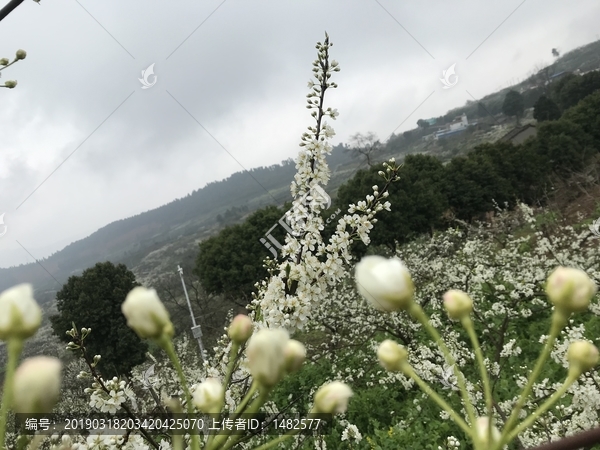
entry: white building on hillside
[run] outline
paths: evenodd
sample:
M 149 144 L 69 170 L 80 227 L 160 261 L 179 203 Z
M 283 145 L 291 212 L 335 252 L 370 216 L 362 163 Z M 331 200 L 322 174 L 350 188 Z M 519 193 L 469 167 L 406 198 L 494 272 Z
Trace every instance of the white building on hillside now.
M 443 129 L 438 131 L 434 135 L 434 139 L 438 139 L 457 134 L 466 130 L 469 125 L 468 120 L 466 114 L 463 113 L 461 116 L 457 116 L 454 120 Z

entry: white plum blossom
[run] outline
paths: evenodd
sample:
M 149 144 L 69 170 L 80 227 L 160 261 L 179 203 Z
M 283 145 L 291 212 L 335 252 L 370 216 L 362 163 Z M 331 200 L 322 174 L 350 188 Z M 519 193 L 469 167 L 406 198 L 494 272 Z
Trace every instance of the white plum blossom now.
M 348 424 L 342 433 L 341 440 L 342 441 L 353 441 L 358 443 L 362 440 L 362 436 L 355 424 Z

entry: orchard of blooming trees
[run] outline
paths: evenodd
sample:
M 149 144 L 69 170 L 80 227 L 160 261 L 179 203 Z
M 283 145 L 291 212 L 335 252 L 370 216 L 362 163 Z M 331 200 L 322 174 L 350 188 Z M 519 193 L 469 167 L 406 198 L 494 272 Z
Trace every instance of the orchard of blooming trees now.
M 102 356 L 87 353 L 86 338 L 95 330 L 86 328 L 65 330 L 72 340 L 67 347 L 78 359 L 66 365 L 58 359 L 41 356 L 19 361 L 23 345 L 40 327 L 41 315 L 30 285 L 19 285 L 0 294 L 0 339 L 6 342 L 9 355 L 0 411 L 0 448 L 104 449 L 131 448 L 190 449 L 194 450 L 291 448 L 314 449 L 477 449 L 527 448 L 596 427 L 600 408 L 600 378 L 597 373 L 598 351 L 594 344 L 599 331 L 596 285 L 600 277 L 598 242 L 587 228 L 542 224 L 539 214 L 523 204 L 513 213 L 500 208 L 493 223 L 456 228 L 405 244 L 386 257 L 371 255 L 354 262 L 348 247 L 355 239 L 369 245 L 369 232 L 377 223 L 377 215 L 395 206 L 386 201 L 389 186 L 397 180 L 399 167 L 393 159 L 383 164 L 380 181 L 359 203 L 350 205 L 328 241 L 322 240 L 324 202 L 308 195 L 315 186 L 326 186 L 330 175 L 326 160 L 334 131 L 327 119 L 336 120 L 337 110 L 323 106 L 327 90 L 338 87 L 332 78 L 340 65 L 329 57 L 331 45 L 328 37 L 318 45 L 307 102 L 315 123 L 302 135 L 291 192 L 295 200 L 287 218 L 295 233 L 287 235 L 280 261 L 266 259 L 267 279 L 257 281 L 257 293 L 249 306 L 250 314 L 233 317 L 210 360 L 201 362 L 184 342 L 176 341 L 169 314 L 154 290 L 136 286 L 120 306 L 129 326 L 140 338 L 151 341 L 169 358 L 156 362 L 151 373 L 145 365 L 135 368 L 132 377 L 104 379 L 98 367 Z M 155 432 L 144 425 L 142 418 L 157 412 L 189 415 L 228 413 L 232 417 L 263 412 L 310 418 L 320 413 L 333 417 L 328 435 L 308 436 L 296 427 L 276 435 L 224 432 Z M 50 413 L 114 413 L 139 421 L 134 433 L 100 432 L 25 435 L 13 413 Z M 61 378 L 76 378 L 85 385 L 83 396 L 61 388 Z

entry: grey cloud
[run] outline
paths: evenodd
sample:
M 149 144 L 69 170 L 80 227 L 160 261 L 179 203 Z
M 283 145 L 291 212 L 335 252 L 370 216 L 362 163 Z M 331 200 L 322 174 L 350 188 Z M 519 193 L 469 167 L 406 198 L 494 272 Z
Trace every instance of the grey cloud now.
M 92 17 L 75 1 L 34 3 L 28 0 L 1 23 L 0 56 L 11 56 L 19 47 L 28 50 L 28 58 L 3 72 L 3 79 L 19 79 L 18 89 L 0 91 L 3 107 L 0 111 L 0 214 L 6 210 L 10 232 L 0 240 L 0 267 L 31 260 L 14 241 L 20 242 L 41 258 L 113 221 L 153 208 L 245 168 L 274 164 L 297 154 L 300 134 L 311 121 L 304 104 L 316 43 L 328 31 L 334 44 L 332 54 L 343 70 L 336 77 L 340 87 L 328 97 L 329 104 L 340 111 L 334 144 L 357 132 L 375 131 L 383 140 L 406 118 L 398 133 L 414 127 L 418 118 L 436 116 L 471 99 L 465 90 L 480 98 L 515 78 L 524 77 L 539 60 L 551 61 L 550 49 L 558 46 L 564 52 L 595 39 L 600 7 L 595 0 L 580 0 L 575 8 L 561 1 L 528 0 L 490 36 L 521 1 L 489 3 L 474 0 L 406 2 L 378 1 L 254 1 L 228 0 L 190 36 L 195 29 L 222 1 L 190 1 L 150 4 L 141 0 L 95 2 L 79 0 Z M 444 92 L 439 81 L 441 71 L 456 62 L 460 85 Z M 86 139 L 79 149 L 18 211 L 14 208 Z M 144 91 L 137 78 L 153 62 L 158 82 Z M 111 112 L 133 92 L 132 96 L 110 117 Z M 407 119 L 409 115 L 433 91 L 433 95 Z M 218 144 L 195 120 L 217 139 Z M 483 42 L 467 61 L 467 56 Z

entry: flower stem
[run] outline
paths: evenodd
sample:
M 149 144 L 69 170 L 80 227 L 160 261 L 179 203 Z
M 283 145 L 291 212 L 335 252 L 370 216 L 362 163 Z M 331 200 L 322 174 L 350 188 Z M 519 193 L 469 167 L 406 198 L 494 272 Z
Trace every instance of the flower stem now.
M 532 389 L 536 379 L 539 377 L 543 366 L 550 354 L 556 339 L 566 324 L 569 319 L 556 309 L 553 314 L 551 328 L 549 337 L 523 390 L 510 416 L 503 429 L 499 445 L 496 447 L 499 449 L 509 441 L 509 436 L 517 421 L 520 413 Z
M 238 407 L 235 412 L 234 420 L 237 419 L 240 415 L 246 408 L 249 402 L 254 394 L 257 390 L 259 385 L 255 382 L 253 382 L 248 392 Z
M 194 413 L 194 409 L 191 396 L 181 365 L 170 338 L 163 334 L 157 341 L 158 345 L 166 352 L 175 368 L 182 386 L 186 400 L 186 404 L 187 412 L 191 417 Z M 200 450 L 199 436 L 192 431 L 190 434 L 191 442 L 191 450 Z
M 491 386 L 488 374 L 484 363 L 483 356 L 473 324 L 470 316 L 466 316 L 461 321 L 469 336 L 474 350 L 484 388 L 484 394 L 486 405 L 486 412 L 488 419 L 488 442 L 492 442 L 492 435 L 491 437 L 493 422 L 492 424 L 493 401 Z
M 239 418 L 239 417 L 244 411 L 258 388 L 258 384 L 255 382 L 253 382 L 249 390 L 240 404 L 237 408 L 232 419 L 234 421 Z M 215 435 L 214 434 L 209 437 L 209 439 L 207 444 L 207 448 L 211 448 L 210 445 L 211 445 Z
M 12 338 L 7 342 L 8 360 L 6 368 L 2 402 L 0 409 L 0 450 L 4 449 L 5 441 L 7 416 L 9 408 L 12 402 L 14 375 L 18 361 L 20 355 L 24 344 L 23 340 Z
M 232 377 L 238 353 L 240 347 L 238 343 L 232 341 L 231 346 L 228 365 L 226 374 L 223 386 L 224 388 L 224 392 L 222 400 L 223 404 L 225 403 L 225 392 L 227 389 Z M 215 438 L 215 434 L 210 434 L 207 441 L 206 446 L 207 448 L 211 448 L 212 443 Z
M 462 418 L 454 410 L 450 405 L 446 402 L 435 392 L 431 389 L 427 383 L 422 380 L 408 363 L 405 363 L 401 369 L 403 373 L 413 379 L 424 392 L 431 398 L 445 411 L 450 415 L 457 425 L 459 425 L 468 436 L 473 437 L 473 431 Z
M 232 342 L 230 351 L 229 360 L 227 368 L 227 371 L 224 383 L 224 390 L 226 390 L 230 382 L 232 377 L 239 348 L 239 344 Z
M 558 390 L 549 398 L 533 413 L 514 429 L 508 436 L 508 442 L 512 441 L 516 436 L 529 427 L 557 401 L 560 399 L 577 379 L 578 377 L 574 375 L 569 375 L 559 390 Z
M 448 365 L 454 367 L 454 371 L 462 396 L 471 424 L 475 424 L 475 417 L 474 408 L 470 400 L 466 386 L 464 377 L 452 355 L 441 338 L 435 327 L 432 326 L 427 316 L 421 307 L 417 303 L 413 302 L 409 308 L 409 313 L 423 325 L 438 346 L 442 352 Z
M 298 429 L 295 429 L 297 430 L 292 430 L 285 434 L 275 439 L 260 446 L 255 448 L 254 450 L 265 450 L 271 448 L 276 445 L 297 434 L 302 430 Z
M 234 438 L 232 442 L 227 443 L 230 436 L 230 432 L 223 435 L 220 435 L 214 440 L 213 445 L 214 446 L 209 448 L 212 449 L 225 450 L 233 447 L 243 436 L 238 436 Z M 269 395 L 271 390 L 266 388 L 260 391 L 259 396 L 255 399 L 247 410 L 245 414 L 253 414 L 257 412 L 260 408 L 266 401 Z M 250 392 L 249 392 L 244 400 L 246 404 L 253 393 L 251 388 Z M 240 408 L 242 405 L 241 404 L 236 411 L 236 416 Z

